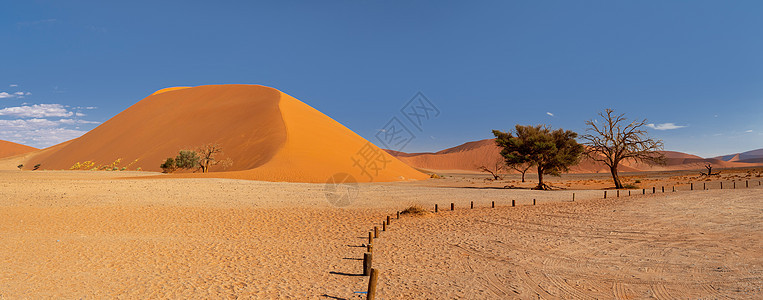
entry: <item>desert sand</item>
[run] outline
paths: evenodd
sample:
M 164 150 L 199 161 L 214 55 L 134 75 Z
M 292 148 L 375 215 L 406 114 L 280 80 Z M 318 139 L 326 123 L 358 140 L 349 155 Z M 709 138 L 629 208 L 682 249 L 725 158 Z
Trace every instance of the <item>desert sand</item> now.
M 396 212 L 416 203 L 430 211 L 438 203 L 441 213 L 396 219 L 374 244 L 374 267 L 380 270 L 378 299 L 618 298 L 758 298 L 761 294 L 763 262 L 761 228 L 763 187 L 754 185 L 760 177 L 745 178 L 754 184 L 743 189 L 742 179 L 736 178 L 737 189 L 728 189 L 732 182 L 727 178 L 721 191 L 716 180 L 705 182 L 712 190 L 670 192 L 615 198 L 602 199 L 602 190 L 574 190 L 540 191 L 490 188 L 484 178 L 451 175 L 442 180 L 384 183 L 359 183 L 357 196 L 348 206 L 336 207 L 327 201 L 324 184 L 271 182 L 208 178 L 170 178 L 150 172 L 25 171 L 0 171 L 0 298 L 112 298 L 230 298 L 357 299 L 366 288 L 368 277 L 358 276 L 368 231 Z M 660 184 L 686 175 L 654 178 Z M 471 180 L 476 188 L 459 186 Z M 455 203 L 456 211 L 448 211 L 450 202 Z M 473 200 L 477 209 L 467 209 Z M 489 209 L 491 200 L 498 208 Z
M 206 177 L 295 182 L 325 182 L 335 174 L 344 173 L 352 175 L 357 182 L 415 180 L 429 177 L 401 162 L 329 117 L 306 104 L 273 88 L 256 85 L 209 85 L 207 86 L 167 88 L 150 95 L 77 139 L 23 156 L 1 165 L 16 165 L 23 163 L 27 171 L 37 164 L 47 170 L 67 170 L 77 162 L 93 161 L 98 165 L 108 165 L 121 158 L 120 167 L 126 167 L 130 170 L 161 171 L 159 166 L 166 158 L 176 156 L 179 150 L 192 150 L 205 144 L 216 143 L 222 147 L 224 153 L 217 158 L 233 160 L 228 169 L 218 165 L 210 168 L 211 174 L 186 174 L 179 177 Z

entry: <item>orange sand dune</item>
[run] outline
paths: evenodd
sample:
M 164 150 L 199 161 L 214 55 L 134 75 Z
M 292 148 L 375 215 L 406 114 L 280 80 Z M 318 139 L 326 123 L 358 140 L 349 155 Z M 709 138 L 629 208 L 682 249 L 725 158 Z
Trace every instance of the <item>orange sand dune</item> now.
M 31 152 L 39 149 L 28 146 L 7 141 L 0 140 L 0 158 L 3 158 Z
M 470 142 L 434 153 L 408 153 L 386 150 L 391 154 L 406 163 L 414 167 L 429 170 L 450 170 L 479 171 L 479 166 L 489 166 L 494 165 L 496 160 L 500 160 L 500 148 L 495 145 L 494 139 L 486 139 L 478 141 Z M 667 159 L 666 165 L 650 165 L 645 163 L 623 162 L 619 167 L 619 171 L 624 172 L 702 169 L 705 164 L 709 163 L 718 168 L 747 167 L 761 165 L 740 162 L 726 161 L 711 158 L 707 159 L 697 156 L 680 152 L 670 151 L 661 151 Z M 577 165 L 571 167 L 570 173 L 606 173 L 610 170 L 602 163 L 584 157 Z M 535 171 L 531 169 L 529 173 Z
M 42 163 L 42 169 L 67 169 L 77 162 L 94 161 L 98 164 L 108 164 L 117 159 L 122 158 L 120 167 L 130 165 L 129 170 L 139 168 L 149 171 L 160 171 L 159 165 L 168 157 L 173 157 L 182 149 L 191 149 L 209 143 L 218 143 L 225 151 L 221 158 L 231 158 L 234 164 L 225 170 L 220 166 L 213 166 L 210 174 L 179 174 L 173 176 L 213 177 L 292 182 L 325 182 L 335 173 L 348 173 L 360 182 L 423 179 L 428 177 L 406 165 L 332 119 L 300 101 L 273 88 L 254 85 L 211 85 L 187 88 L 168 88 L 152 94 L 86 134 L 55 150 L 30 156 L 24 165 Z M 365 171 L 354 162 L 368 163 L 357 153 L 377 154 Z

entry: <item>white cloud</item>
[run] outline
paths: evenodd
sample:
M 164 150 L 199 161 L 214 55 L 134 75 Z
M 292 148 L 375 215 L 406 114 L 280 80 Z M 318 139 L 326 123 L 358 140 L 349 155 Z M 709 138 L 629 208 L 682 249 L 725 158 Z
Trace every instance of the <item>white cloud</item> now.
M 10 84 L 9 87 L 18 87 L 18 84 Z
M 747 130 L 744 132 L 748 133 L 752 133 L 754 131 L 752 130 Z
M 51 120 L 40 118 L 31 118 L 33 119 L 0 120 L 0 139 L 7 140 L 35 147 L 42 148 L 54 145 L 81 136 L 88 131 L 79 130 L 78 125 L 83 124 L 99 124 L 97 122 L 82 120 L 67 119 Z
M 554 114 L 550 112 L 546 112 L 546 114 L 552 117 L 554 116 Z
M 19 92 L 15 92 L 11 93 L 5 92 L 0 92 L 0 99 L 5 98 L 15 98 L 13 97 L 23 98 L 24 96 L 31 95 L 31 93 L 29 92 L 25 92 L 21 91 Z
M 0 116 L 6 116 L 27 117 L 32 118 L 55 117 L 68 117 L 73 115 L 73 113 L 69 111 L 61 104 L 37 104 L 29 106 L 8 107 L 0 110 Z
M 655 125 L 651 123 L 646 126 L 656 130 L 670 130 L 682 128 L 683 128 L 688 126 L 676 125 L 673 123 L 664 123 Z

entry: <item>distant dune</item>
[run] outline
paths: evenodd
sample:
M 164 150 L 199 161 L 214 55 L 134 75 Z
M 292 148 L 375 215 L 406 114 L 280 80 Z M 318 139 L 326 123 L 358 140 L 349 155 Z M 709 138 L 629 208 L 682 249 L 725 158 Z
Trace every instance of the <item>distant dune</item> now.
M 225 153 L 220 157 L 232 159 L 233 165 L 224 170 L 219 166 L 211 167 L 211 174 L 181 174 L 175 176 L 215 177 L 292 182 L 325 182 L 335 173 L 349 173 L 360 182 L 423 179 L 427 176 L 404 164 L 329 117 L 300 101 L 273 88 L 254 85 L 210 85 L 208 86 L 170 88 L 157 91 L 81 137 L 66 143 L 42 150 L 26 157 L 25 166 L 41 163 L 41 169 L 69 169 L 75 162 L 94 161 L 98 164 L 108 164 L 117 159 L 122 158 L 121 166 L 125 166 L 136 160 L 128 169 L 134 170 L 139 167 L 147 171 L 161 171 L 159 165 L 168 157 L 173 157 L 182 149 L 191 149 L 209 143 L 218 143 Z M 368 160 L 364 159 L 375 153 L 379 154 Z M 364 172 L 357 162 L 366 167 Z
M 740 153 L 726 155 L 715 157 L 715 159 L 731 162 L 759 163 L 757 164 L 763 163 L 763 149 L 758 149 Z
M 4 158 L 13 156 L 30 152 L 38 150 L 37 148 L 2 140 L 0 140 L 0 158 Z
M 435 170 L 478 172 L 480 166 L 487 166 L 494 165 L 496 160 L 500 160 L 500 148 L 496 146 L 493 139 L 486 139 L 481 141 L 468 142 L 464 144 L 433 153 L 408 153 L 386 150 L 391 154 L 407 164 L 420 169 Z M 763 163 L 763 155 L 756 161 L 754 157 L 748 161 L 725 161 L 718 158 L 702 158 L 698 156 L 674 151 L 662 151 L 667 160 L 666 165 L 651 165 L 643 163 L 625 162 L 618 169 L 623 172 L 702 169 L 705 164 L 709 163 L 718 168 L 756 166 Z M 571 173 L 598 173 L 609 172 L 608 168 L 603 164 L 586 158 L 571 168 Z M 761 149 L 744 153 L 749 157 L 753 157 Z M 535 171 L 531 169 L 529 173 Z

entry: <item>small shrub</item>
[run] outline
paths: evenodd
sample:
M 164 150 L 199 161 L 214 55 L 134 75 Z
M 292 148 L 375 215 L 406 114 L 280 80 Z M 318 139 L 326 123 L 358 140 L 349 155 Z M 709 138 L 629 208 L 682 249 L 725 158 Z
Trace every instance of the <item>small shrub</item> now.
M 164 163 L 160 165 L 160 168 L 162 168 L 164 174 L 165 173 L 171 173 L 177 170 L 177 166 L 174 158 L 170 157 L 171 158 L 167 158 Z
M 440 179 L 442 177 L 437 174 L 434 173 L 430 175 L 430 178 L 436 179 Z
M 128 168 L 124 167 L 123 167 L 119 170 L 122 171 L 124 171 Z
M 628 189 L 638 189 L 638 186 L 637 186 L 633 184 L 627 184 L 623 185 L 623 188 Z
M 22 164 L 21 164 L 16 167 L 20 170 L 22 169 L 24 165 Z
M 33 170 L 32 171 L 39 169 L 42 164 L 37 164 L 33 166 L 35 167 L 31 169 Z
M 138 171 L 142 171 L 142 169 L 143 168 L 139 167 L 135 170 Z
M 639 180 L 635 180 L 635 183 L 641 183 L 641 181 Z
M 420 215 L 424 215 L 428 213 L 426 210 L 424 210 L 421 206 L 415 205 L 413 205 L 400 212 L 402 213 L 400 214 Z

